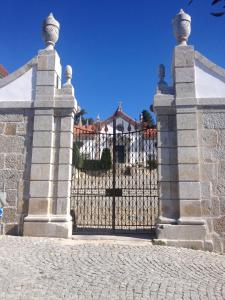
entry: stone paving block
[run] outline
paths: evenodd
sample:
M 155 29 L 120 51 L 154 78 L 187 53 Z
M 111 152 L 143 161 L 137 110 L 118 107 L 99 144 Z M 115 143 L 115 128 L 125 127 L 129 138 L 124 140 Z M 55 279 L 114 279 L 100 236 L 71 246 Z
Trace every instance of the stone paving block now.
M 107 240 L 101 241 L 90 240 L 90 241 L 79 240 L 14 237 L 5 236 L 0 238 L 1 245 L 0 250 L 0 255 L 4 263 L 0 268 L 1 273 L 7 268 L 10 281 L 4 276 L 0 284 L 1 294 L 5 300 L 33 299 L 37 300 L 46 298 L 50 300 L 67 299 L 102 299 L 106 300 L 117 299 L 141 299 L 145 300 L 154 299 L 190 299 L 194 297 L 201 299 L 223 299 L 225 278 L 224 269 L 224 256 L 208 252 L 198 251 L 190 249 L 151 245 L 150 241 L 111 241 Z M 184 247 L 202 247 L 202 242 L 197 240 L 179 243 Z M 177 245 L 171 241 L 171 245 Z

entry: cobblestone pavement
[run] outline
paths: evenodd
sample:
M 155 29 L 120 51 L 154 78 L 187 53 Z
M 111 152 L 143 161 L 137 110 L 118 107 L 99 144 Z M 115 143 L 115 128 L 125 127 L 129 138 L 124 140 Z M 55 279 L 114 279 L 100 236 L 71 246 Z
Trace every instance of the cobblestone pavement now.
M 46 299 L 50 300 L 63 299 L 102 299 L 106 300 L 125 299 L 225 299 L 225 256 L 194 250 L 151 245 L 150 242 L 83 241 L 54 239 L 1 236 L 0 241 L 0 300 L 21 300 Z

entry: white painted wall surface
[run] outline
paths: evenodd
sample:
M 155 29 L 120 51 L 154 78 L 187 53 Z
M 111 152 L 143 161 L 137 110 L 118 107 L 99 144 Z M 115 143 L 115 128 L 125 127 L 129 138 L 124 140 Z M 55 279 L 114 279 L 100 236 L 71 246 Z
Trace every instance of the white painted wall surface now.
M 33 67 L 25 73 L 1 88 L 0 89 L 0 101 L 34 101 L 35 95 L 36 74 L 36 67 Z
M 124 133 L 128 132 L 128 128 L 129 124 L 127 121 L 120 117 L 119 116 L 116 120 L 116 125 L 123 124 L 124 128 L 124 132 L 122 133 Z M 107 125 L 108 130 L 107 132 L 108 134 L 112 134 L 113 132 L 113 122 L 112 122 Z M 131 131 L 135 131 L 135 129 L 133 125 L 131 125 Z M 103 127 L 101 131 L 103 133 L 105 133 L 105 128 Z M 116 133 L 121 133 L 121 131 L 117 130 L 116 129 Z
M 199 98 L 224 98 L 225 96 L 225 78 L 217 74 L 200 63 L 200 62 L 196 61 L 195 64 L 195 79 L 196 97 Z

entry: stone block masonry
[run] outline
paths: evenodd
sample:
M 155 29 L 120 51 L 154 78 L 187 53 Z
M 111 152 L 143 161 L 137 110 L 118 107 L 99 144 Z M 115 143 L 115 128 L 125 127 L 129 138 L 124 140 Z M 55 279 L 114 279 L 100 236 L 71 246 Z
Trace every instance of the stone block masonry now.
M 28 212 L 29 194 L 29 185 L 31 161 L 32 142 L 33 120 L 33 114 L 32 110 L 26 109 L 1 109 L 0 112 L 0 190 L 6 193 L 6 200 L 7 204 L 3 210 L 3 216 L 1 220 L 3 230 L 3 234 L 15 234 L 17 235 L 22 234 L 24 216 L 26 216 Z
M 202 194 L 201 192 L 202 213 L 208 225 L 210 238 L 214 241 L 215 249 L 219 252 L 225 251 L 225 109 L 217 108 L 219 109 L 210 109 L 204 108 L 199 113 L 199 135 L 200 149 L 201 169 L 200 167 L 201 184 Z
M 160 181 L 159 185 L 161 209 L 157 232 L 158 238 L 163 240 L 169 245 L 175 245 L 220 252 L 225 252 L 225 118 L 225 71 L 211 62 L 199 53 L 193 47 L 186 44 L 190 30 L 190 16 L 181 11 L 174 19 L 175 31 L 178 44 L 175 48 L 172 68 L 173 74 L 173 83 L 171 87 L 164 85 L 162 90 L 160 82 L 154 100 L 154 106 L 158 121 L 159 150 L 158 157 Z M 172 113 L 174 119 L 173 138 L 171 138 L 171 132 L 165 120 L 171 117 Z M 171 151 L 175 154 L 171 160 Z
M 72 67 L 66 67 L 66 82 L 61 88 L 62 69 L 58 53 L 54 50 L 54 45 L 58 38 L 59 30 L 59 24 L 51 13 L 44 22 L 43 32 L 46 42 L 46 49 L 38 51 L 38 55 L 21 68 L 0 81 L 0 192 L 6 194 L 6 202 L 1 227 L 2 234 L 21 234 L 29 236 L 42 236 L 68 238 L 72 233 L 72 223 L 70 213 L 70 189 L 72 162 L 73 129 L 74 115 L 77 109 L 77 104 L 71 82 L 72 76 Z

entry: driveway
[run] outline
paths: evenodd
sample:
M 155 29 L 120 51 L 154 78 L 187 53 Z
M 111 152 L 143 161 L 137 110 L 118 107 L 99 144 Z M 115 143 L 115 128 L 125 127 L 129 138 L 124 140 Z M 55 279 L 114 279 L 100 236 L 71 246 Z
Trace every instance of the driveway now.
M 0 236 L 0 300 L 41 300 L 45 299 L 49 300 L 64 299 L 70 300 L 81 299 L 100 299 L 104 300 L 127 299 L 225 299 L 225 256 L 202 251 L 153 245 L 147 240 L 124 239 L 116 240 L 72 240 L 37 238 Z

